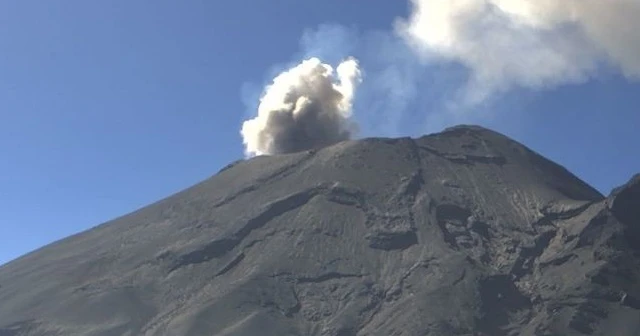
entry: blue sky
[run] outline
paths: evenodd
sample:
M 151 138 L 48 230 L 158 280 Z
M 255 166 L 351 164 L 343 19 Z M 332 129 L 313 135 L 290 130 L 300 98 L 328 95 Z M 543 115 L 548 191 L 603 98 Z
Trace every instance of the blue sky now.
M 332 63 L 352 52 L 362 59 L 362 70 L 376 69 L 376 59 L 366 50 L 385 38 L 374 33 L 389 31 L 395 18 L 408 15 L 408 4 L 402 1 L 371 0 L 363 1 L 328 0 L 317 2 L 293 0 L 181 1 L 1 1 L 0 5 L 0 155 L 0 264 L 45 244 L 120 216 L 207 178 L 229 162 L 244 157 L 239 130 L 243 121 L 255 113 L 251 108 L 263 85 L 276 73 L 304 56 L 321 56 Z M 606 194 L 640 170 L 640 151 L 637 147 L 640 124 L 640 85 L 611 71 L 585 83 L 538 90 L 514 90 L 484 106 L 465 111 L 461 121 L 479 123 L 505 133 L 563 165 Z M 450 121 L 428 124 L 429 114 L 444 113 L 440 95 L 449 91 L 451 79 L 461 75 L 456 67 L 440 66 L 401 70 L 411 75 L 415 93 L 406 98 L 406 106 L 391 105 L 399 111 L 383 115 L 387 108 L 373 108 L 363 95 L 357 99 L 353 111 L 362 128 L 361 136 L 417 136 L 449 125 Z M 305 31 L 312 35 L 322 23 L 343 28 L 354 36 L 332 40 L 325 46 L 316 39 L 313 47 L 300 42 Z M 396 57 L 390 49 L 388 58 Z

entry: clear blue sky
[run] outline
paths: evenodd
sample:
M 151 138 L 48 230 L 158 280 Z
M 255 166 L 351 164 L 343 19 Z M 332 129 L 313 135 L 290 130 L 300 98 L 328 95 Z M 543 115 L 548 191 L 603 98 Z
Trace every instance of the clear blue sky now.
M 396 16 L 406 16 L 407 4 L 402 1 L 372 0 L 340 0 L 308 1 L 293 0 L 175 1 L 45 1 L 25 0 L 0 2 L 0 210 L 0 264 L 43 245 L 124 214 L 205 179 L 231 161 L 244 157 L 239 131 L 242 121 L 252 114 L 246 103 L 274 72 L 274 66 L 296 61 L 303 31 L 325 23 L 343 24 L 359 31 L 388 30 Z M 493 105 L 493 116 L 475 115 L 468 120 L 498 129 L 560 163 L 605 193 L 640 170 L 640 110 L 640 86 L 612 74 L 594 82 L 508 97 Z M 369 127 L 367 112 L 355 108 L 356 117 L 364 124 L 363 136 L 417 135 L 434 130 L 413 121 L 422 120 L 432 106 L 422 100 L 413 102 L 392 133 Z

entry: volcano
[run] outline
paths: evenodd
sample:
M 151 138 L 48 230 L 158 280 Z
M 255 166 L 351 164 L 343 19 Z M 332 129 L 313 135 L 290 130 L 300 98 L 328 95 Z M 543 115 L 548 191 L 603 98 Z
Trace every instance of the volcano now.
M 378 336 L 529 335 L 640 335 L 640 174 L 605 197 L 562 167 L 508 137 L 483 127 L 462 125 L 419 138 L 370 138 L 343 142 L 317 150 L 255 158 L 235 162 L 203 182 L 139 210 L 41 248 L 0 267 L 0 336 L 90 335 L 94 336 L 181 335 L 251 336 L 258 335 Z

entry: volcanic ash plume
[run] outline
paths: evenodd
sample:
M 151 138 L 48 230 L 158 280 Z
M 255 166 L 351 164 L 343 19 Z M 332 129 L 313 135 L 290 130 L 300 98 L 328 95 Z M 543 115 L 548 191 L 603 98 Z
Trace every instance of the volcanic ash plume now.
M 412 0 L 414 10 L 410 18 L 399 22 L 399 32 L 429 60 L 442 58 L 461 62 L 473 71 L 477 100 L 481 100 L 492 91 L 508 89 L 512 85 L 537 88 L 553 85 L 582 82 L 594 75 L 600 65 L 604 63 L 616 68 L 627 78 L 640 80 L 640 0 Z
M 271 85 L 267 86 L 260 101 L 257 117 L 244 122 L 241 130 L 246 156 L 289 153 L 327 146 L 350 138 L 354 130 L 354 124 L 350 118 L 352 114 L 352 103 L 355 91 L 361 79 L 357 60 L 350 58 L 339 64 L 335 70 L 329 65 L 323 63 L 317 58 L 311 58 L 277 76 Z

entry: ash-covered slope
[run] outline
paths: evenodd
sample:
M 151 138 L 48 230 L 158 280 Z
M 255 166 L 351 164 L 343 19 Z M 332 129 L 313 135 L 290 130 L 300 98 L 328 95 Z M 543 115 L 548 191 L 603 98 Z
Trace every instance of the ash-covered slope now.
M 640 176 L 606 198 L 562 168 L 500 134 L 478 127 L 464 126 L 416 139 L 373 139 L 345 142 L 316 151 L 252 159 L 234 164 L 212 178 L 160 202 L 93 229 L 55 243 L 0 267 L 0 335 L 169 335 L 279 335 L 385 336 L 394 335 L 639 335 L 640 329 Z

